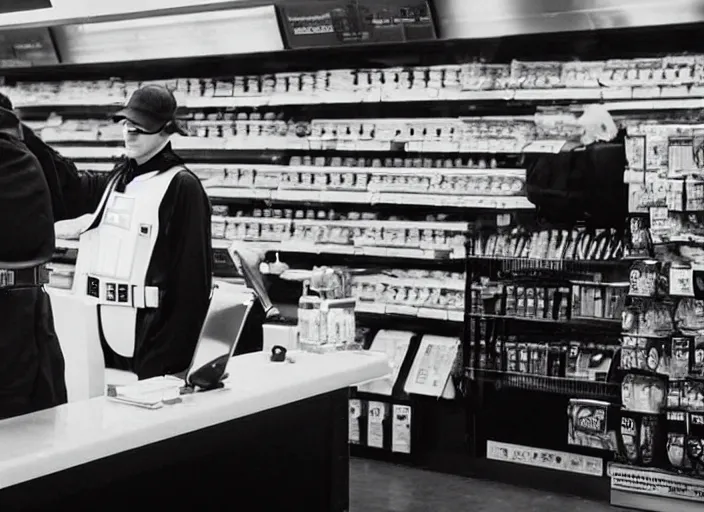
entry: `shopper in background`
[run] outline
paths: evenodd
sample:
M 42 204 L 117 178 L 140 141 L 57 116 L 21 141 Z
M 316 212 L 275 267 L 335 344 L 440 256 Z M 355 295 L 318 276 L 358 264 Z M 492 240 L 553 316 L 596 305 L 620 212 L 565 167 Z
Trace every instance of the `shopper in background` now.
M 28 413 L 66 403 L 67 399 L 64 371 L 64 358 L 55 332 L 50 300 L 42 286 L 46 276 L 45 264 L 52 256 L 54 249 L 54 225 L 49 188 L 39 163 L 24 143 L 20 122 L 6 98 L 0 96 L 0 381 L 0 419 Z
M 623 179 L 627 163 L 625 148 L 625 130 L 620 130 L 607 109 L 602 105 L 591 105 L 586 107 L 582 115 L 577 121 L 577 129 L 575 137 L 564 145 L 559 153 L 541 155 L 525 161 L 527 198 L 536 206 L 538 218 L 552 225 L 573 225 L 582 221 L 592 228 L 609 228 L 622 229 L 625 225 L 628 201 L 628 189 Z
M 173 133 L 185 134 L 175 118 L 177 106 L 174 96 L 164 86 L 148 85 L 136 91 L 123 109 L 112 118 L 116 122 L 122 122 L 126 154 L 110 173 L 94 174 L 77 171 L 73 164 L 52 151 L 52 159 L 62 187 L 62 196 L 70 216 L 81 218 L 57 223 L 57 237 L 80 236 L 74 291 L 96 298 L 101 341 L 107 367 L 135 372 L 140 379 L 183 372 L 190 364 L 209 305 L 212 282 L 213 258 L 211 243 L 211 205 L 200 181 L 174 152 L 169 141 Z M 45 144 L 34 150 L 46 152 Z

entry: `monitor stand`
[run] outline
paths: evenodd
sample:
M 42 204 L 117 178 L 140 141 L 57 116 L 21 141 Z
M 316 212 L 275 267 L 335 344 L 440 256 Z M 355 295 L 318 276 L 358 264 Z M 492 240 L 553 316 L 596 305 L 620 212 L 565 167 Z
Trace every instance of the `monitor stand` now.
M 186 372 L 183 372 L 177 376 L 183 378 L 185 385 L 183 389 L 200 392 L 224 388 L 224 381 L 228 376 L 223 367 L 226 367 L 230 356 L 226 354 L 215 359 L 203 365 L 198 369 L 192 372 L 187 380 Z

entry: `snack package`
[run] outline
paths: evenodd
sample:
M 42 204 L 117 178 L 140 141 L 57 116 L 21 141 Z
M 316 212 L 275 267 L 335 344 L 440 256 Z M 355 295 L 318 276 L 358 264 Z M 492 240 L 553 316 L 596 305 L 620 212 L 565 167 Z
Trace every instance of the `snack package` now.
M 664 373 L 668 375 L 671 381 L 674 380 L 683 379 L 689 375 L 692 370 L 694 361 L 694 337 L 685 335 L 673 335 L 670 342 L 670 351 L 671 355 L 670 362 L 670 367 Z
M 624 409 L 629 411 L 653 414 L 658 414 L 662 411 L 666 404 L 667 390 L 667 377 L 660 375 L 650 375 L 630 373 L 624 377 L 622 384 L 622 401 Z
M 675 311 L 675 325 L 677 329 L 687 331 L 695 331 L 704 329 L 704 301 L 691 298 L 682 298 L 679 302 Z
M 617 451 L 617 440 L 616 431 L 609 428 L 612 404 L 606 402 L 590 400 L 571 399 L 568 408 L 568 444 L 609 451 Z
M 668 460 L 672 468 L 677 471 L 687 470 L 691 469 L 691 464 L 687 455 L 687 412 L 679 409 L 667 410 L 666 422 L 667 430 L 667 435 L 666 448 Z
M 691 411 L 687 413 L 687 455 L 692 466 L 694 473 L 699 476 L 704 474 L 704 412 L 695 412 Z
M 629 336 L 623 335 L 621 342 L 622 347 L 621 358 L 621 369 L 626 370 L 638 370 L 659 373 L 666 373 L 662 370 L 670 366 L 669 357 L 665 350 L 666 338 L 659 338 L 640 336 Z
M 666 439 L 664 435 L 664 416 L 656 414 L 647 414 L 621 410 L 621 416 L 619 438 L 619 450 L 629 464 L 647 467 L 658 466 L 665 459 L 664 455 L 666 450 Z
M 658 289 L 660 262 L 654 260 L 636 261 L 632 266 L 629 275 L 629 295 L 633 297 L 652 297 L 656 296 Z
M 695 412 L 704 411 L 704 381 L 703 377 L 691 376 L 686 379 L 684 386 L 684 393 L 681 401 L 681 405 L 691 411 Z
M 686 381 L 684 380 L 669 380 L 668 384 L 667 407 L 673 409 L 680 409 L 686 402 L 685 397 Z
M 581 378 L 594 381 L 606 381 L 611 369 L 611 364 L 613 360 L 614 351 L 613 347 L 607 345 L 591 343 L 581 343 L 579 346 L 576 367 L 575 377 Z
M 659 337 L 666 336 L 674 330 L 670 308 L 665 304 L 651 300 L 645 299 L 634 300 L 632 304 L 623 310 L 622 315 L 622 328 L 624 332 L 633 335 Z
M 704 336 L 698 335 L 695 339 L 694 354 L 691 374 L 695 376 L 704 376 Z
M 678 335 L 670 338 L 639 336 L 629 336 L 623 335 L 622 340 L 621 368 L 625 370 L 636 370 L 652 372 L 667 376 L 672 380 L 678 380 L 683 379 L 689 375 L 692 366 L 693 354 L 692 348 L 693 344 L 693 337 Z
M 640 216 L 634 216 L 629 219 L 629 224 L 628 237 L 626 247 L 626 252 L 625 256 L 634 258 L 651 256 L 652 252 L 652 241 L 647 224 L 647 218 Z

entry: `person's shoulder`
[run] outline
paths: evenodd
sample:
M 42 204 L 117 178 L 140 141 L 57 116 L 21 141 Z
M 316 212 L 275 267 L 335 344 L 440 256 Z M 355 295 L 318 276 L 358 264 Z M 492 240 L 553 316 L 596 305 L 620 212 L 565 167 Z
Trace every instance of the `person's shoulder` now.
M 38 161 L 35 156 L 22 140 L 8 136 L 0 135 L 0 151 L 2 151 L 3 157 L 2 165 L 11 165 L 11 163 L 28 162 L 30 161 L 38 165 Z
M 173 168 L 175 174 L 173 178 L 172 177 L 171 187 L 179 197 L 208 197 L 200 179 L 189 169 L 186 166 L 180 165 Z
M 180 165 L 173 168 L 176 172 L 173 179 L 176 182 L 185 187 L 196 190 L 203 190 L 203 187 L 201 181 L 198 176 L 185 166 L 184 165 Z

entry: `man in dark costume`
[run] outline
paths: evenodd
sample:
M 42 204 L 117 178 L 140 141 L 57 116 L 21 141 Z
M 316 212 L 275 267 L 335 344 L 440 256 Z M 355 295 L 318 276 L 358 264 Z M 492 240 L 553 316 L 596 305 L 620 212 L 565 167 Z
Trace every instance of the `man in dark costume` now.
M 123 109 L 114 116 L 115 122 L 123 122 L 126 154 L 110 173 L 79 172 L 70 161 L 62 157 L 34 136 L 28 144 L 57 177 L 59 203 L 55 207 L 65 219 L 83 216 L 73 292 L 93 297 L 97 302 L 99 333 L 107 367 L 135 372 L 140 379 L 183 372 L 190 363 L 208 309 L 212 283 L 211 205 L 200 181 L 174 152 L 170 143 L 171 134 L 183 133 L 175 118 L 177 104 L 171 92 L 161 86 L 149 85 L 136 91 Z
M 182 372 L 188 365 L 208 308 L 213 262 L 211 244 L 210 203 L 198 179 L 184 168 L 182 160 L 174 153 L 168 140 L 173 132 L 183 133 L 175 120 L 176 102 L 172 94 L 163 87 L 147 86 L 135 93 L 124 110 L 115 115 L 115 120 L 125 122 L 124 134 L 127 154 L 110 173 L 94 173 L 77 170 L 74 164 L 47 145 L 27 127 L 23 126 L 27 145 L 40 161 L 52 191 L 53 207 L 57 221 L 66 220 L 57 226 L 68 225 L 68 232 L 75 230 L 76 223 L 93 231 L 105 215 L 103 196 L 115 195 L 120 196 L 133 180 L 140 181 L 143 175 L 149 180 L 174 168 L 178 169 L 165 189 L 139 202 L 155 204 L 159 207 L 158 220 L 152 220 L 156 231 L 149 263 L 140 293 L 147 287 L 159 290 L 158 308 L 134 306 L 136 317 L 123 324 L 135 335 L 133 349 L 130 336 L 105 334 L 104 313 L 113 314 L 118 306 L 113 302 L 98 306 L 101 342 L 105 356 L 106 366 L 135 372 L 141 378 Z M 259 274 L 255 271 L 254 287 L 260 298 L 249 317 L 236 353 L 244 353 L 262 349 L 262 326 L 267 312 L 275 314 Z M 79 253 L 77 269 L 82 266 L 85 283 L 78 284 L 80 273 L 76 273 L 77 283 L 73 288 L 79 293 L 87 293 L 101 300 L 100 277 L 94 275 L 89 284 L 86 274 L 86 261 L 79 254 L 95 253 L 97 249 L 85 246 Z M 111 347 L 107 337 L 128 339 L 128 346 L 122 355 Z M 110 286 L 110 294 L 119 302 L 119 284 L 123 285 L 123 300 L 125 289 L 136 284 L 105 282 Z M 88 290 L 88 285 L 97 281 L 99 290 Z M 108 289 L 102 292 L 107 297 Z
M 50 192 L 40 164 L 24 143 L 20 121 L 5 101 L 0 103 L 0 315 L 2 319 L 0 326 L 0 419 L 21 415 L 66 403 L 67 399 L 64 371 L 64 358 L 55 332 L 50 300 L 42 286 L 46 281 L 45 263 L 52 257 L 54 246 L 54 224 Z

